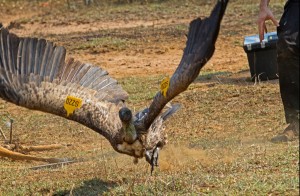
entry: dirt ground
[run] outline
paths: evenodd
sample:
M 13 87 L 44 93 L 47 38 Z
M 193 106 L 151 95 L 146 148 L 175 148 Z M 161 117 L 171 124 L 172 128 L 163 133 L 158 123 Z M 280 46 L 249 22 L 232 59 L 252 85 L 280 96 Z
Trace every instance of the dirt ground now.
M 295 196 L 299 190 L 297 172 L 297 165 L 291 166 L 282 178 L 279 173 L 285 169 L 273 164 L 286 151 L 290 152 L 287 159 L 280 162 L 296 163 L 297 159 L 298 141 L 285 146 L 277 147 L 267 142 L 275 133 L 285 127 L 277 79 L 254 85 L 251 81 L 247 56 L 243 49 L 244 36 L 258 33 L 255 23 L 257 3 L 248 3 L 233 1 L 229 5 L 222 24 L 214 55 L 202 70 L 199 77 L 186 92 L 178 96 L 174 101 L 182 103 L 183 107 L 173 120 L 166 123 L 170 144 L 162 151 L 160 165 L 155 177 L 144 177 L 150 169 L 144 161 L 136 167 L 132 165 L 132 160 L 124 155 L 120 155 L 113 151 L 107 141 L 94 132 L 75 123 L 50 115 L 25 109 L 0 100 L 0 113 L 8 112 L 15 120 L 14 127 L 16 139 L 24 145 L 62 144 L 66 147 L 59 150 L 35 153 L 35 155 L 54 157 L 70 157 L 83 158 L 89 161 L 59 168 L 33 171 L 26 169 L 43 163 L 14 161 L 0 158 L 1 184 L 0 194 L 29 195 L 75 195 L 129 194 L 138 195 L 152 194 L 157 195 L 165 195 L 162 190 L 169 194 L 203 193 L 219 195 L 229 194 L 271 194 L 290 193 Z M 131 95 L 128 101 L 129 106 L 138 109 L 148 105 L 158 88 L 159 83 L 164 76 L 171 76 L 179 63 L 184 49 L 189 22 L 194 18 L 207 16 L 213 6 L 214 1 L 171 1 L 142 5 L 138 3 L 86 7 L 82 5 L 75 7 L 67 7 L 65 1 L 53 1 L 0 1 L 0 22 L 18 36 L 45 38 L 66 47 L 69 57 L 101 66 L 120 82 Z M 280 0 L 273 7 L 275 15 L 279 18 L 283 4 Z M 255 183 L 255 178 L 263 179 L 264 184 L 258 187 Z M 268 24 L 270 32 L 275 28 Z M 276 181 L 281 183 L 279 187 L 274 185 Z M 9 132 L 8 128 L 4 128 L 5 134 Z M 259 168 L 266 168 L 267 174 Z M 5 126 L 4 120 L 0 126 Z M 194 183 L 185 184 L 189 181 Z
M 129 30 L 134 28 L 148 29 L 145 31 L 141 30 L 144 34 L 139 36 L 146 40 L 142 40 L 142 44 L 138 44 L 138 48 L 132 48 L 128 47 L 122 51 L 116 50 L 89 51 L 77 52 L 71 56 L 85 62 L 89 62 L 97 64 L 109 71 L 109 73 L 115 77 L 125 77 L 133 75 L 138 76 L 146 76 L 150 74 L 172 74 L 180 61 L 186 40 L 185 35 L 188 25 L 191 20 L 204 14 L 197 13 L 188 15 L 178 15 L 174 18 L 172 16 L 150 17 L 143 20 L 133 17 L 130 19 L 123 19 L 123 13 L 126 17 L 126 11 L 118 13 L 106 19 L 87 21 L 82 21 L 74 19 L 69 21 L 61 18 L 65 16 L 52 17 L 48 19 L 49 12 L 44 11 L 48 9 L 43 6 L 41 11 L 37 7 L 34 12 L 25 12 L 17 9 L 12 11 L 8 16 L 5 12 L 0 13 L 1 21 L 5 27 L 12 23 L 12 27 L 11 31 L 20 36 L 31 36 L 46 37 L 50 35 L 57 37 L 64 37 L 61 39 L 57 38 L 53 40 L 65 46 L 63 42 L 68 42 L 71 37 L 73 42 L 84 36 L 91 38 L 100 36 L 97 32 L 104 30 L 111 30 L 111 32 L 120 32 L 121 36 L 134 36 L 134 32 Z M 246 54 L 241 48 L 241 44 L 243 41 L 243 37 L 240 33 L 234 36 L 229 36 L 221 33 L 216 46 L 216 51 L 214 57 L 209 63 L 204 70 L 211 71 L 225 71 L 234 73 L 244 69 L 248 69 L 248 64 Z M 181 35 L 176 35 L 168 29 L 179 25 L 184 30 Z M 254 23 L 253 29 L 246 34 L 256 33 Z M 50 10 L 55 9 L 48 5 Z M 152 32 L 146 32 L 149 28 Z M 206 7 L 212 7 L 211 4 Z M 207 16 L 208 10 L 205 11 Z M 231 28 L 230 26 L 223 28 Z

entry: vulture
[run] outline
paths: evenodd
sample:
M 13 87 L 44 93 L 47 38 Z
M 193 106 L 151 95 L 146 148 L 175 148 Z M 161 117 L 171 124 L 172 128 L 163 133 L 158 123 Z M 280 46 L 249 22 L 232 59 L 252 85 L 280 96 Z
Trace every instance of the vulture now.
M 159 150 L 166 144 L 166 139 L 163 122 L 179 109 L 179 104 L 171 105 L 166 111 L 162 112 L 165 106 L 176 96 L 187 89 L 190 84 L 197 78 L 201 69 L 212 56 L 215 49 L 215 43 L 218 36 L 221 21 L 225 12 L 228 0 L 218 0 L 209 17 L 202 19 L 198 18 L 191 21 L 185 47 L 182 58 L 176 70 L 167 83 L 165 91 L 158 91 L 149 107 L 135 114 L 125 105 L 128 95 L 117 82 L 107 72 L 98 66 L 78 61 L 71 58 L 66 60 L 66 49 L 47 40 L 27 37 L 23 38 L 11 33 L 0 24 L 0 98 L 19 106 L 60 116 L 79 123 L 102 135 L 108 140 L 115 151 L 132 156 L 136 159 L 145 158 L 152 166 L 157 164 Z

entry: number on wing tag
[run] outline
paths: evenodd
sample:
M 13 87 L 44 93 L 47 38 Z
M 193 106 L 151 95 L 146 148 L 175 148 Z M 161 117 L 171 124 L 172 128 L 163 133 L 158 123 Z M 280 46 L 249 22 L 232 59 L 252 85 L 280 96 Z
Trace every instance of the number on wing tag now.
M 82 105 L 82 99 L 71 96 L 67 96 L 66 101 L 65 99 L 64 107 L 67 112 L 67 117 L 69 117 L 69 115 L 73 114 L 73 113 L 75 109 L 79 109 Z
M 169 88 L 170 83 L 170 79 L 171 78 L 167 77 L 161 82 L 160 89 L 161 87 L 161 92 L 165 98 L 167 96 L 167 92 Z

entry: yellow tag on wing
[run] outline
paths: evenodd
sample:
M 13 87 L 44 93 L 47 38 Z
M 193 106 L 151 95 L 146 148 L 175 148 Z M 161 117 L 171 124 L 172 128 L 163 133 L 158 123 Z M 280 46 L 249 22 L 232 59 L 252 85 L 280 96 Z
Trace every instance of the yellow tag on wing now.
M 82 105 L 82 99 L 75 97 L 71 96 L 67 96 L 66 101 L 65 99 L 64 107 L 67 112 L 67 117 L 69 117 L 69 115 L 73 114 L 73 113 L 75 109 L 79 109 Z
M 170 83 L 170 79 L 171 78 L 167 77 L 161 82 L 160 89 L 161 87 L 161 92 L 165 98 L 167 96 L 167 92 L 169 88 Z

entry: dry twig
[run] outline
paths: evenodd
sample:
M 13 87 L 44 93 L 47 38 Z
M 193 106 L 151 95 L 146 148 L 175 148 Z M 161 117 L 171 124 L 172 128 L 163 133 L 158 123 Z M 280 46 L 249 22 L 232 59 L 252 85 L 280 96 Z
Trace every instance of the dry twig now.
M 61 162 L 66 161 L 66 158 L 49 158 L 39 157 L 28 155 L 27 155 L 20 153 L 9 150 L 0 146 L 0 157 L 5 157 L 9 158 L 13 160 L 26 160 L 26 161 L 30 160 L 46 162 L 51 163 L 57 163 Z
M 1 128 L 0 126 L 0 132 L 4 139 L 4 140 L 8 140 L 7 139 L 2 129 Z

